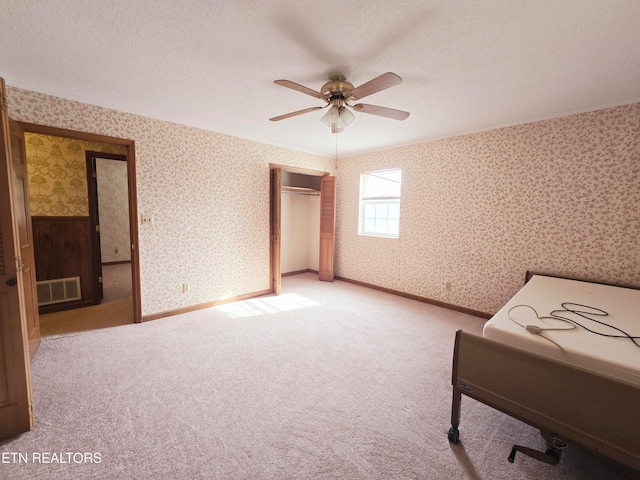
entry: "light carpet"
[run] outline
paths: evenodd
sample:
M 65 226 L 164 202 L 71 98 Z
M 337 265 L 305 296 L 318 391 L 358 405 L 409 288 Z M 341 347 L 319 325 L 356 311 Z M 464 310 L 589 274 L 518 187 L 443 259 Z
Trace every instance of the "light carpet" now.
M 313 273 L 283 278 L 283 295 L 263 297 L 141 324 L 44 338 L 32 365 L 36 429 L 0 445 L 0 458 L 8 459 L 7 454 L 22 454 L 28 461 L 0 463 L 0 477 L 4 479 L 554 479 L 623 479 L 632 472 L 573 445 L 554 468 L 519 454 L 514 464 L 506 462 L 513 442 L 540 449 L 545 445 L 537 430 L 470 399 L 463 398 L 459 445 L 451 445 L 447 439 L 451 410 L 451 364 L 455 329 L 481 333 L 482 319 L 338 281 L 331 283 L 318 282 Z M 92 454 L 76 464 L 80 453 Z

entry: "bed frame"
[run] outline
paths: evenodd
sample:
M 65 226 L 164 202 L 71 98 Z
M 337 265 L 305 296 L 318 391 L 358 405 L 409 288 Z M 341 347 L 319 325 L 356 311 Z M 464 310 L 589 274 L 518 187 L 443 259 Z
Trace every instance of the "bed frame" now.
M 461 399 L 463 394 L 538 428 L 547 442 L 547 450 L 543 452 L 515 445 L 508 459 L 513 462 L 517 450 L 551 465 L 558 464 L 561 449 L 569 443 L 576 443 L 640 471 L 640 387 L 578 367 L 485 338 L 458 330 L 456 334 L 453 363 L 453 400 L 449 441 L 455 444 L 459 442 Z

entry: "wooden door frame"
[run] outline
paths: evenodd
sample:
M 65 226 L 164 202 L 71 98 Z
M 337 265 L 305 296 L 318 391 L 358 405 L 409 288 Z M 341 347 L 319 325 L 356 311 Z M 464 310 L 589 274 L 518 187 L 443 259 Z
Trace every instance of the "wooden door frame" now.
M 132 140 L 52 127 L 24 122 L 19 122 L 27 133 L 31 133 L 61 137 L 90 142 L 124 146 L 126 151 L 129 210 L 130 242 L 131 247 L 133 312 L 134 323 L 142 323 L 142 314 L 140 284 L 140 268 L 138 224 L 135 158 L 135 142 Z
M 100 228 L 98 194 L 97 183 L 97 170 L 96 159 L 105 159 L 117 161 L 127 161 L 126 155 L 107 153 L 87 150 L 85 153 L 86 160 L 87 180 L 92 242 L 93 254 L 94 276 L 93 280 L 95 296 L 94 303 L 99 304 L 104 297 L 102 277 L 101 236 Z
M 270 292 L 280 295 L 279 289 L 273 285 L 277 282 L 274 278 L 279 271 L 281 278 L 280 266 L 275 263 L 281 261 L 280 254 L 280 249 L 281 239 L 279 234 L 276 235 L 274 231 L 276 228 L 280 230 L 281 219 L 276 219 L 274 215 L 274 198 L 280 198 L 282 192 L 280 187 L 274 190 L 272 181 L 271 181 L 273 169 L 278 169 L 283 173 L 295 173 L 319 177 L 330 176 L 330 172 L 313 170 L 297 167 L 269 163 L 270 171 L 270 270 L 269 274 L 270 288 Z
M 4 162 L 0 170 L 0 256 L 0 277 L 3 283 L 0 287 L 0 377 L 2 397 L 0 401 L 0 439 L 8 438 L 32 429 L 34 423 L 30 366 L 28 320 L 25 305 L 26 298 L 23 285 L 17 222 L 15 218 L 11 146 L 10 125 L 11 121 L 7 113 L 5 84 L 4 79 L 0 77 L 0 161 Z

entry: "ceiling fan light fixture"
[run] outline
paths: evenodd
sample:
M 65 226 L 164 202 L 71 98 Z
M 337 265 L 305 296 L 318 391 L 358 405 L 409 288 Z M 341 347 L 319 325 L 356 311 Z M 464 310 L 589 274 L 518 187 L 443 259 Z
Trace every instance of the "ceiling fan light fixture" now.
M 335 123 L 339 120 L 340 116 L 340 111 L 338 107 L 334 105 L 325 113 L 321 119 L 321 121 L 327 125 L 328 126 Z
M 344 124 L 346 126 L 352 123 L 355 118 L 355 116 L 348 108 L 344 107 L 343 106 L 340 110 L 340 119 Z

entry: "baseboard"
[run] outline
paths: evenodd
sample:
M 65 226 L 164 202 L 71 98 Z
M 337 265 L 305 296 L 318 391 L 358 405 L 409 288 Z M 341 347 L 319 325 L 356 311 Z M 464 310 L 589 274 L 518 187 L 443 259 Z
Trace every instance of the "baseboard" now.
M 478 317 L 488 319 L 494 315 L 482 312 L 408 293 L 359 281 L 336 275 L 334 279 L 395 295 L 445 308 Z M 268 289 L 237 296 L 173 310 L 142 316 L 142 321 L 145 322 L 187 313 L 224 304 L 248 299 L 273 293 L 272 289 Z M 287 276 L 305 273 L 317 273 L 319 272 L 309 269 L 282 274 L 282 276 Z
M 237 296 L 205 303 L 195 305 L 174 310 L 157 313 L 143 316 L 141 322 L 145 322 L 187 313 L 220 305 L 237 301 L 248 299 L 273 293 L 272 289 L 262 290 L 263 291 L 254 292 Z
M 316 274 L 320 273 L 316 270 L 310 269 L 302 269 L 304 270 L 300 270 L 283 273 L 282 272 L 281 277 L 291 276 L 306 273 L 312 273 Z
M 82 299 L 74 301 L 38 306 L 38 311 L 39 315 L 43 315 L 51 313 L 82 308 L 94 306 L 101 304 L 91 300 L 85 300 Z
M 487 319 L 491 318 L 494 315 L 467 308 L 416 295 L 367 283 L 335 275 L 335 279 L 361 286 L 377 290 L 399 296 L 445 308 L 467 314 Z

